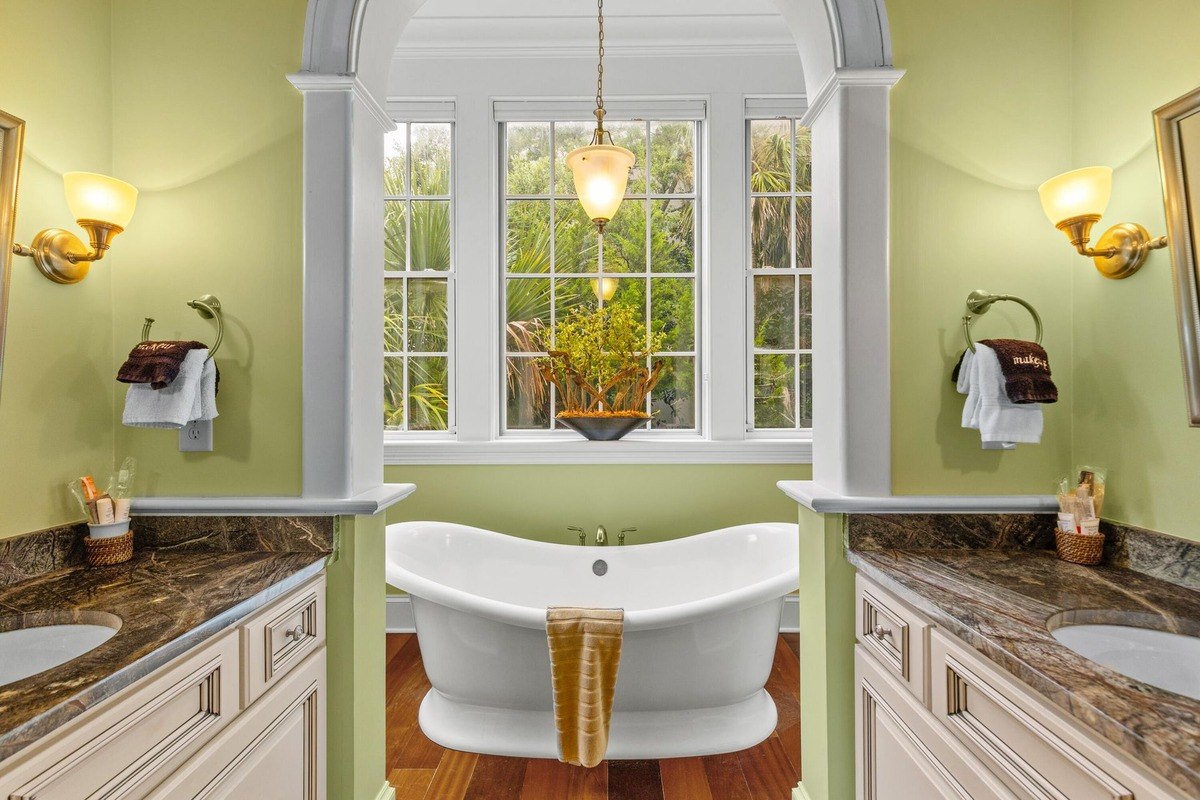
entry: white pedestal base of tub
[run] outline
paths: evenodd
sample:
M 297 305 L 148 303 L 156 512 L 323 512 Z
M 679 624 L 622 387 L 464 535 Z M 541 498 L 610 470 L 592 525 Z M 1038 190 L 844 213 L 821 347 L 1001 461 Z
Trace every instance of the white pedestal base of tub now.
M 754 746 L 769 737 L 777 724 L 777 708 L 765 689 L 741 702 L 726 706 L 675 711 L 617 711 L 613 713 L 606 759 L 661 759 L 702 756 L 738 751 Z M 557 735 L 553 713 L 465 704 L 450 700 L 431 688 L 420 705 L 419 724 L 426 736 L 442 747 L 462 751 L 499 756 L 558 759 Z

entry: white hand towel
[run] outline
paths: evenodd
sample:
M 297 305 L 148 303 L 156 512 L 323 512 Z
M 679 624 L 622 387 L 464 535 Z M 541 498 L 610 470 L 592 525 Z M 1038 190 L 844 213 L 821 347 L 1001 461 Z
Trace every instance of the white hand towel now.
M 983 449 L 1014 449 L 1017 443 L 1039 443 L 1043 428 L 1043 417 L 1040 404 L 1014 404 L 1008 399 L 1003 373 L 994 350 L 984 344 L 976 344 L 975 354 L 967 353 L 960 374 L 959 391 L 963 392 L 965 382 L 967 397 L 963 414 L 963 426 L 980 430 Z
M 215 362 L 209 357 L 204 363 L 199 388 L 189 421 L 198 420 L 214 420 L 218 415 L 215 398 L 216 394 L 217 373 Z
M 130 427 L 167 428 L 179 429 L 202 412 L 201 391 L 202 380 L 208 355 L 208 349 L 197 349 L 187 352 L 177 376 L 166 388 L 155 390 L 147 383 L 129 385 L 123 415 L 123 424 Z M 215 400 L 212 407 L 215 417 Z

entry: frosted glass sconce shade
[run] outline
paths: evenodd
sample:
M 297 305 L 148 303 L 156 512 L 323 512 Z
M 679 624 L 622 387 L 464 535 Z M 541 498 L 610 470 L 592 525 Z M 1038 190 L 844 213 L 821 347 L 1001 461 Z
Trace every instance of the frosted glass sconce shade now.
M 1079 169 L 1059 175 L 1041 184 L 1038 191 L 1044 211 L 1051 222 L 1056 225 L 1075 218 L 1087 216 L 1102 217 L 1110 200 L 1112 188 L 1112 168 L 1102 166 Z
M 126 182 L 100 174 L 84 172 L 69 172 L 64 175 L 64 187 L 68 204 L 76 220 L 91 220 L 105 223 L 124 229 L 132 218 L 136 205 L 138 190 Z

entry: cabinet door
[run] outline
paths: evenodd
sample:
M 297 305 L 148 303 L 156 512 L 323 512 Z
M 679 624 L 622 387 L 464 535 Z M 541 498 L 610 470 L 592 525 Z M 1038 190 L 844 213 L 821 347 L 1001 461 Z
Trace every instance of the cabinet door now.
M 156 800 L 325 800 L 324 748 L 325 744 L 324 702 L 325 684 L 325 649 L 321 648 L 269 691 L 243 714 L 236 723 L 154 793 Z
M 1013 796 L 1001 783 L 939 729 L 931 714 L 892 676 L 885 673 L 874 657 L 860 645 L 856 649 L 857 690 L 856 697 L 857 771 L 857 792 L 859 800 L 1011 800 Z

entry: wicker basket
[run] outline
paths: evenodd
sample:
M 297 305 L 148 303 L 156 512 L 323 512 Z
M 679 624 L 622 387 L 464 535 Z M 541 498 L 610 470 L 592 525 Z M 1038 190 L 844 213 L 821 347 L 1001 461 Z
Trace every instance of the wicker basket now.
M 1094 565 L 1100 563 L 1103 553 L 1104 535 L 1086 535 L 1056 530 L 1056 546 L 1058 557 L 1063 560 L 1074 563 L 1085 565 Z
M 108 538 L 99 538 L 85 537 L 86 554 L 88 566 L 94 567 L 111 566 L 129 561 L 133 555 L 133 531 L 129 531 L 119 536 Z

